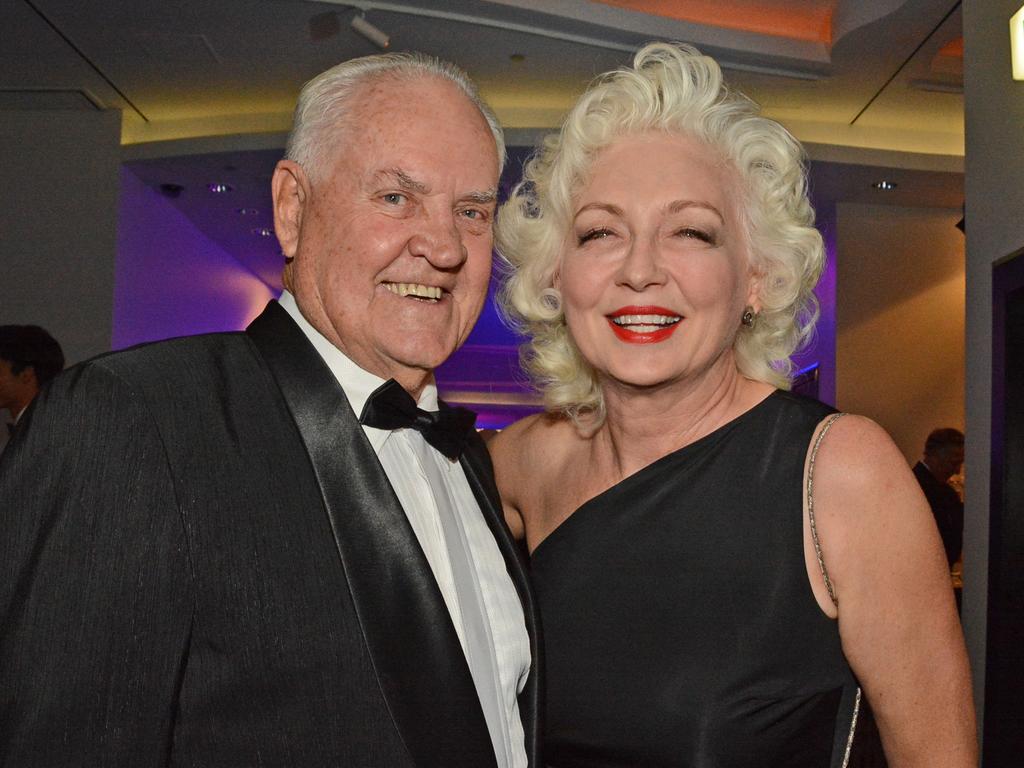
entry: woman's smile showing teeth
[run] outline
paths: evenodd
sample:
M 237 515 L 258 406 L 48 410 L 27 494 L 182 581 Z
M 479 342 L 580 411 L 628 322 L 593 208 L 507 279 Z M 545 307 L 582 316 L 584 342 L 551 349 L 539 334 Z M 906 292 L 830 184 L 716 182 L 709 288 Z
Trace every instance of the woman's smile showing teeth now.
M 668 338 L 673 334 L 682 318 L 680 315 L 670 310 L 655 306 L 627 306 L 619 309 L 606 316 L 613 331 L 619 339 L 628 343 L 643 344 L 660 342 Z
M 410 283 L 404 283 L 384 282 L 381 284 L 394 294 L 402 297 L 409 296 L 415 298 L 436 301 L 441 299 L 442 291 L 441 287 Z

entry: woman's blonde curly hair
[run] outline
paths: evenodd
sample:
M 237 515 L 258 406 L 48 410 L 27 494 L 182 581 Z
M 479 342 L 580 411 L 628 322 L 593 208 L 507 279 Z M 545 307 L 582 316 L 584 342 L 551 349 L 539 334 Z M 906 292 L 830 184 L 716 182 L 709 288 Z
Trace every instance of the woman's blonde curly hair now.
M 592 429 L 604 420 L 604 405 L 596 373 L 580 354 L 569 333 L 553 279 L 571 223 L 573 199 L 585 181 L 594 156 L 620 136 L 659 131 L 695 138 L 717 151 L 738 171 L 743 197 L 739 205 L 752 269 L 759 275 L 761 310 L 753 326 L 738 325 L 733 352 L 742 375 L 788 389 L 792 367 L 789 356 L 810 337 L 819 310 L 813 291 L 824 265 L 824 248 L 806 192 L 806 169 L 802 147 L 781 124 L 760 115 L 756 104 L 725 86 L 718 63 L 685 44 L 651 43 L 637 52 L 632 66 L 601 75 L 573 107 L 558 133 L 548 137 L 537 154 L 526 164 L 523 179 L 499 213 L 496 229 L 497 249 L 507 265 L 498 305 L 510 324 L 529 339 L 520 351 L 524 368 L 544 398 L 547 410 L 565 412 L 579 425 L 583 417 Z

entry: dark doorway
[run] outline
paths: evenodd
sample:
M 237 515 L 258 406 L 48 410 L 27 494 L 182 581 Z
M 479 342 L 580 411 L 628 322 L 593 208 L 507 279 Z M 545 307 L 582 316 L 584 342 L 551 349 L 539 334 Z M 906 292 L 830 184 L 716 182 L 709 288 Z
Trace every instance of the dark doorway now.
M 993 376 L 991 468 L 990 534 L 983 765 L 993 767 L 1018 765 L 1024 750 L 1024 710 L 1021 706 L 1021 683 L 1024 679 L 1024 254 L 1024 249 L 996 266 L 993 273 Z

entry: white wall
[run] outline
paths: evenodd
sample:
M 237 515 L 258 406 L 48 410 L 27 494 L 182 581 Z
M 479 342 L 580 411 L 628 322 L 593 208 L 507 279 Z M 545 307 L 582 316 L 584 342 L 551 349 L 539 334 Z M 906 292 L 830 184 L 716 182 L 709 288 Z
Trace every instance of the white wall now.
M 956 210 L 867 205 L 842 203 L 837 206 L 837 288 L 836 405 L 844 410 L 869 416 L 887 429 L 910 463 L 919 459 L 927 433 L 937 427 L 964 427 L 964 236 L 955 226 L 961 215 Z
M 120 112 L 52 111 L 11 111 L 0 112 L 0 166 L 5 174 L 0 193 L 0 324 L 38 324 L 47 328 L 62 345 L 69 364 L 109 349 L 112 309 L 120 161 L 119 152 Z

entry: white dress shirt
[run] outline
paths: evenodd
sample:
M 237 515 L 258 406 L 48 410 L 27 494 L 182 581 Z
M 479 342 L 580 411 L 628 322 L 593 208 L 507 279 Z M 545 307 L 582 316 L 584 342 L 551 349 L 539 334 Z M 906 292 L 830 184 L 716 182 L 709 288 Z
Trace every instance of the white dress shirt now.
M 498 766 L 526 768 L 525 739 L 517 699 L 529 674 L 531 662 L 528 637 L 522 606 L 502 556 L 481 512 L 459 462 L 450 460 L 426 444 L 421 434 L 413 429 L 385 430 L 363 426 L 364 431 L 378 457 L 428 561 L 465 653 L 466 647 L 465 633 L 450 562 L 433 493 L 426 476 L 421 457 L 433 460 L 445 481 L 454 512 L 464 530 L 481 592 L 496 656 L 502 710 L 505 716 L 500 735 L 492 732 Z M 305 334 L 338 380 L 355 414 L 360 415 L 368 396 L 386 381 L 360 368 L 324 337 L 302 316 L 292 295 L 286 291 L 278 301 Z M 429 411 L 438 410 L 436 385 L 432 381 L 423 389 L 417 407 Z

